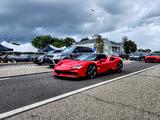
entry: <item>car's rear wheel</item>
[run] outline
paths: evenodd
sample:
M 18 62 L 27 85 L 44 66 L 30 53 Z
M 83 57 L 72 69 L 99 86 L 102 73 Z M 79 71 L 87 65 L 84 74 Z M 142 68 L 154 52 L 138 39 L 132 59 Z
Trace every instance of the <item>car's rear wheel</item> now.
M 97 73 L 97 69 L 96 65 L 92 64 L 88 66 L 87 73 L 86 72 L 87 76 L 86 74 L 87 78 L 88 78 L 92 79 L 96 77 Z
M 121 60 L 120 62 L 118 62 L 116 71 L 119 73 L 122 72 L 123 64 Z

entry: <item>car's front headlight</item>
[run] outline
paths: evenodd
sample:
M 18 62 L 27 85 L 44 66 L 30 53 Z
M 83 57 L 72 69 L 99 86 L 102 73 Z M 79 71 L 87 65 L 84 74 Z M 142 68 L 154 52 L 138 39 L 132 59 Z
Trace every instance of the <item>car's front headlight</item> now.
M 140 56 L 135 56 L 137 58 Z
M 84 66 L 80 65 L 76 65 L 71 68 L 73 69 L 80 69 Z

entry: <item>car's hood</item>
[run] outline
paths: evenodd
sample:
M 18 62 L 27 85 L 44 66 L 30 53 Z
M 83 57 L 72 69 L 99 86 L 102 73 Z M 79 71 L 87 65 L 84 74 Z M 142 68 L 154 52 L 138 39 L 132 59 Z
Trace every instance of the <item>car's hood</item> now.
M 69 60 L 63 60 L 59 63 L 56 65 L 55 69 L 59 69 L 64 70 L 72 68 L 73 66 L 82 65 L 82 66 L 88 63 L 87 62 L 87 61 L 81 61 L 75 60 L 71 60 L 67 59 Z M 89 62 L 90 61 L 88 61 L 88 62 Z
M 159 56 L 146 56 L 146 58 L 160 58 Z

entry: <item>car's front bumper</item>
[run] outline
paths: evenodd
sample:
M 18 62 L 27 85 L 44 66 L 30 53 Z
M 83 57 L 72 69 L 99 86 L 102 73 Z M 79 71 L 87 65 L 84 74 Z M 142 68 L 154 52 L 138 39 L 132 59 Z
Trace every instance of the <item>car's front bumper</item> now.
M 62 77 L 73 78 L 79 78 L 87 76 L 86 75 L 86 71 L 84 70 L 79 70 L 81 69 L 77 70 L 59 70 L 55 69 L 54 72 L 54 76 L 58 77 Z

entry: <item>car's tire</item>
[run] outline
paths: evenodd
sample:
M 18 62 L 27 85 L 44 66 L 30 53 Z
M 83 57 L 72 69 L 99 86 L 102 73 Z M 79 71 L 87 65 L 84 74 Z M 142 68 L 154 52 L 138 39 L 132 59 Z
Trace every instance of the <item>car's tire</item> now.
M 116 72 L 120 73 L 120 72 L 124 71 L 122 70 L 123 66 L 123 62 L 121 61 L 119 61 L 117 65 Z
M 149 61 L 147 60 L 143 60 L 146 62 L 144 63 L 149 63 Z
M 87 70 L 86 77 L 90 79 L 94 79 L 96 77 L 97 73 L 97 66 L 94 64 L 92 64 L 88 66 Z

